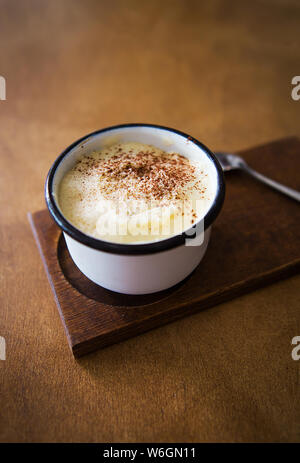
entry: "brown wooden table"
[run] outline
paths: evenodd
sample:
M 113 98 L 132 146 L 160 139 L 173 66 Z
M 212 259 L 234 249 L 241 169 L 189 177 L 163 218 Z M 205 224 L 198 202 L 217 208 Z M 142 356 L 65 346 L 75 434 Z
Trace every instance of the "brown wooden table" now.
M 43 183 L 50 165 L 59 152 L 75 139 L 98 128 L 118 123 L 140 121 L 168 125 L 190 133 L 214 149 L 238 150 L 288 135 L 299 135 L 300 102 L 291 100 L 291 78 L 300 74 L 299 53 L 300 4 L 296 1 L 156 1 L 32 1 L 0 0 L 0 73 L 7 81 L 7 101 L 0 101 L 1 302 L 0 333 L 7 342 L 7 360 L 0 362 L 1 421 L 0 438 L 2 442 L 87 441 L 178 441 L 299 441 L 300 420 L 299 403 L 299 363 L 291 358 L 291 338 L 300 334 L 299 299 L 299 276 L 289 279 L 75 361 L 69 350 L 51 291 L 25 213 L 44 208 Z

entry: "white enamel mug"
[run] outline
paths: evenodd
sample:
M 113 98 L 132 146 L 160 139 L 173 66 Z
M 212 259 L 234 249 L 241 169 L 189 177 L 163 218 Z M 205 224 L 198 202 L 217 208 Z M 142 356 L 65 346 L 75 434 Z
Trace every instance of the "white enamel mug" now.
M 146 294 L 160 291 L 172 287 L 187 277 L 197 266 L 203 258 L 209 241 L 211 226 L 221 209 L 224 200 L 225 186 L 222 169 L 216 158 L 208 148 L 190 136 L 179 131 L 161 126 L 137 123 L 114 126 L 97 131 L 80 139 L 67 148 L 56 160 L 49 171 L 45 187 L 45 197 L 48 208 L 57 225 L 62 229 L 71 258 L 82 273 L 95 283 L 109 290 L 125 294 Z M 177 152 L 190 159 L 196 160 L 204 156 L 215 184 L 214 198 L 209 209 L 204 217 L 190 228 L 178 235 L 156 241 L 130 244 L 116 243 L 95 238 L 82 232 L 65 219 L 59 207 L 57 200 L 59 184 L 67 171 L 71 169 L 82 155 L 86 155 L 111 143 L 121 143 L 130 141 L 153 145 L 163 150 L 171 152 Z

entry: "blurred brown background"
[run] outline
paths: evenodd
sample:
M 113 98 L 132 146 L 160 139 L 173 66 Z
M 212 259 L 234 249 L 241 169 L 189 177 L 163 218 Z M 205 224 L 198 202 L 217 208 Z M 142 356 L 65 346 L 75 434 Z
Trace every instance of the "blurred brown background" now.
M 0 0 L 0 73 L 7 81 L 7 101 L 0 101 L 0 120 L 1 294 L 0 333 L 7 341 L 7 361 L 0 361 L 1 420 L 0 441 L 38 441 L 299 441 L 300 418 L 299 403 L 299 364 L 291 359 L 291 338 L 300 334 L 298 276 L 75 361 L 69 350 L 51 291 L 26 218 L 26 212 L 44 208 L 43 185 L 48 169 L 57 155 L 74 140 L 89 132 L 109 125 L 127 122 L 147 122 L 167 125 L 189 133 L 214 149 L 238 150 L 288 135 L 299 135 L 300 102 L 291 99 L 291 78 L 300 74 L 300 4 L 298 0 L 212 1 L 172 0 L 156 1 Z

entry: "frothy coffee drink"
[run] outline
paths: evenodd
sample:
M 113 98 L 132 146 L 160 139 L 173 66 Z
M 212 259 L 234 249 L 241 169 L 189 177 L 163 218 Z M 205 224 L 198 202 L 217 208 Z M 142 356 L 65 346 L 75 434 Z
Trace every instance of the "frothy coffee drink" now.
M 87 155 L 78 160 L 74 167 L 65 174 L 59 187 L 58 202 L 61 210 L 68 221 L 84 233 L 103 240 L 124 243 L 148 242 L 164 239 L 188 229 L 206 214 L 215 196 L 215 182 L 210 174 L 209 161 L 204 155 L 198 160 L 190 160 L 178 153 L 164 151 L 153 146 L 131 142 L 129 143 L 118 143 Z

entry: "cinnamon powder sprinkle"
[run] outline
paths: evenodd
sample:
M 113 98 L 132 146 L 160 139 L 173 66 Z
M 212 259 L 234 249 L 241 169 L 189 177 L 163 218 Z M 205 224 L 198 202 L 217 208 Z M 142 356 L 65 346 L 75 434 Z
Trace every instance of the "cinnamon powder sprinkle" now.
M 88 175 L 96 171 L 99 176 L 101 192 L 104 197 L 109 197 L 117 191 L 126 190 L 129 198 L 138 199 L 142 197 L 147 200 L 162 200 L 185 199 L 185 187 L 191 182 L 195 183 L 197 180 L 195 173 L 195 168 L 188 159 L 177 153 L 168 153 L 155 151 L 140 151 L 133 153 L 129 151 L 126 152 L 119 148 L 116 154 L 108 158 L 103 159 L 90 156 L 84 157 L 77 165 L 74 170 L 83 171 Z M 202 190 L 196 183 L 193 187 Z

